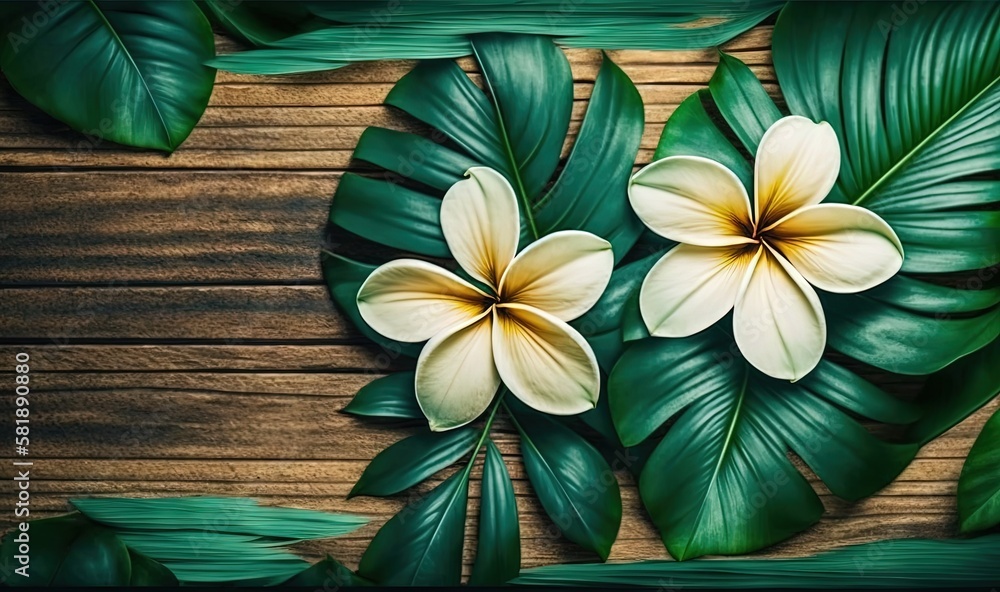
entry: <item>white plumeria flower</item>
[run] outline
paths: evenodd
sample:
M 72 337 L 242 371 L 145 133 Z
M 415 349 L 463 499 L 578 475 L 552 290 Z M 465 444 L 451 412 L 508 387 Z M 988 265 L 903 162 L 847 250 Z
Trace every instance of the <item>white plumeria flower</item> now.
M 877 215 L 863 207 L 822 202 L 834 185 L 840 169 L 840 150 L 835 131 L 825 122 L 817 124 L 804 117 L 789 116 L 774 123 L 761 138 L 755 161 L 753 209 L 743 185 L 733 172 L 714 160 L 690 156 L 666 157 L 647 166 L 634 175 L 629 184 L 630 203 L 642 221 L 654 232 L 679 243 L 656 263 L 641 285 L 640 313 L 652 336 L 685 337 L 706 329 L 734 309 L 734 338 L 742 354 L 754 367 L 773 377 L 797 381 L 819 364 L 826 343 L 826 320 L 814 287 L 834 293 L 853 293 L 871 288 L 891 278 L 902 267 L 903 247 L 891 227 Z
M 589 310 L 603 293 L 615 264 L 610 242 L 583 231 L 562 231 L 549 234 L 517 253 L 520 223 L 516 194 L 506 179 L 491 168 L 475 167 L 466 172 L 468 177 L 452 186 L 443 198 L 440 216 L 444 237 L 455 260 L 471 277 L 488 287 L 486 292 L 445 269 L 420 260 L 400 259 L 381 265 L 363 283 L 356 298 L 361 316 L 373 329 L 389 338 L 410 343 L 428 340 L 417 360 L 415 386 L 418 403 L 435 432 L 468 424 L 486 410 L 502 382 L 518 398 L 536 410 L 559 415 L 577 414 L 595 407 L 600 388 L 599 370 L 593 351 L 582 335 L 566 323 Z

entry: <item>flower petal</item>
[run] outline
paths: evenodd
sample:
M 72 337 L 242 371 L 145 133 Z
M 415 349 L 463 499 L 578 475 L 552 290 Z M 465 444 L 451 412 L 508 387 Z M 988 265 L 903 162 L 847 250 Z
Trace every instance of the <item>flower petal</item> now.
M 489 310 L 470 322 L 441 333 L 430 340 L 423 348 L 417 362 L 415 384 L 417 400 L 433 431 L 442 431 L 462 426 L 476 419 L 490 404 L 500 385 L 500 378 L 493 360 L 492 329 L 493 321 Z
M 467 172 L 468 178 L 454 184 L 444 195 L 440 214 L 442 230 L 451 253 L 462 268 L 476 279 L 494 288 L 498 288 L 500 279 L 507 266 L 515 256 L 520 234 L 520 224 L 516 194 L 505 177 L 492 169 L 485 167 L 472 167 Z
M 782 256 L 765 244 L 758 252 L 736 300 L 734 318 L 734 336 L 741 353 L 757 369 L 773 377 L 795 381 L 803 377 L 819 363 L 824 350 L 826 339 L 826 324 L 821 304 L 814 290 Z
M 652 267 L 643 282 L 639 295 L 640 313 L 651 335 L 662 337 L 685 337 L 706 329 L 720 319 L 733 308 L 739 290 L 757 250 L 751 246 L 719 247 L 702 247 L 682 244 L 669 251 Z
M 508 302 L 515 302 L 540 309 L 564 321 L 575 319 L 591 308 L 603 293 L 610 279 L 614 264 L 614 256 L 609 242 L 588 232 L 569 230 L 550 234 L 531 244 L 514 258 L 503 277 L 500 286 L 501 299 Z
M 764 133 L 757 150 L 755 165 L 755 184 L 754 207 L 758 228 L 763 229 L 790 213 L 801 207 L 818 203 L 826 197 L 836 182 L 840 166 L 840 149 L 836 134 L 827 122 L 815 123 L 807 118 L 799 116 L 788 116 L 777 121 Z
M 674 241 L 701 246 L 722 246 L 753 243 L 749 237 L 752 231 L 750 203 L 745 189 L 737 176 L 722 164 L 706 158 L 691 156 L 672 156 L 650 163 L 631 178 L 628 189 L 630 203 L 640 219 L 654 232 Z
M 853 293 L 871 288 L 889 279 L 900 270 L 903 260 L 903 248 L 893 229 L 878 215 L 864 208 L 843 204 L 820 204 L 796 211 L 777 223 L 768 234 L 768 239 L 809 282 L 820 289 L 837 293 Z
M 366 323 L 379 333 L 391 339 L 408 342 L 423 341 L 452 326 L 465 323 L 481 314 L 486 309 L 488 296 L 451 272 L 427 262 L 411 259 L 400 259 L 384 264 L 371 273 L 359 289 L 357 300 L 360 314 Z
M 577 331 L 556 317 L 531 307 L 517 304 L 501 304 L 494 310 L 493 343 L 496 365 L 504 383 L 516 397 L 536 410 L 557 415 L 572 415 L 594 408 L 599 397 L 600 385 L 599 371 L 595 356 L 589 345 Z

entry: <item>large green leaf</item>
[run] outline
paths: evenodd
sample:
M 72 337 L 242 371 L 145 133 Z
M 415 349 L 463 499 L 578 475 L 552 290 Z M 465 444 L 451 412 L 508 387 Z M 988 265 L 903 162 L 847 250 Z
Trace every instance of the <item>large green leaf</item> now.
M 360 576 L 384 586 L 408 586 L 413 585 L 456 586 L 460 583 L 469 477 L 469 471 L 463 469 L 451 476 L 429 494 L 392 517 L 377 533 L 362 556 L 358 572 Z
M 962 532 L 968 532 L 986 529 L 1000 524 L 1000 456 L 1000 412 L 997 412 L 987 421 L 967 457 L 959 479 L 957 497 L 960 528 Z
M 401 492 L 419 483 L 441 470 L 453 464 L 473 451 L 480 434 L 478 429 L 468 426 L 444 432 L 424 432 L 404 439 L 383 450 L 371 461 L 349 494 L 349 498 L 357 495 L 386 496 Z
M 619 529 L 622 516 L 622 508 L 619 487 L 614 472 L 600 453 L 578 434 L 548 416 L 533 411 L 522 405 L 512 402 L 515 422 L 521 437 L 521 450 L 526 473 L 543 507 L 558 529 L 570 540 L 598 554 L 602 560 L 606 560 Z
M 520 537 L 518 513 L 513 486 L 500 452 L 492 440 L 487 440 L 481 488 L 482 492 L 476 557 L 469 583 L 473 585 L 501 585 L 517 576 L 520 568 Z
M 343 587 L 358 586 L 371 586 L 372 582 L 358 575 L 328 555 L 325 559 L 316 563 L 282 584 L 283 587 L 309 587 L 326 590 L 336 590 Z
M 268 48 L 218 57 L 212 63 L 220 68 L 249 74 L 280 74 L 332 69 L 363 60 L 452 58 L 475 53 L 468 35 L 498 31 L 552 36 L 561 46 L 612 49 L 694 49 L 717 46 L 749 29 L 781 6 L 782 0 L 747 0 L 737 4 L 729 0 L 656 3 L 614 0 L 536 0 L 527 8 L 519 3 L 463 1 L 413 0 L 376 7 L 367 2 L 294 2 L 286 15 L 270 8 L 271 2 L 209 1 L 229 10 L 223 21 L 247 39 Z M 328 20 L 326 27 L 317 30 L 317 22 L 301 16 L 301 12 Z M 300 34 L 280 34 L 301 18 Z
M 992 587 L 1000 580 L 1000 535 L 996 534 L 965 540 L 892 539 L 839 548 L 809 557 L 794 558 L 698 560 L 685 562 L 655 560 L 626 563 L 553 565 L 525 570 L 513 583 L 519 585 L 610 588 L 639 587 L 682 589 L 892 589 Z
M 25 21 L 9 19 L 0 24 L 0 34 L 6 42 L 0 50 L 0 67 L 12 86 L 25 98 L 55 118 L 86 134 L 92 144 L 108 141 L 172 152 L 186 139 L 206 108 L 214 81 L 214 70 L 202 64 L 214 56 L 214 40 L 210 25 L 193 1 L 150 2 L 90 0 L 81 2 L 32 3 Z
M 684 339 L 647 338 L 629 346 L 612 372 L 609 384 L 612 413 L 625 445 L 641 443 L 670 419 L 677 418 L 644 466 L 640 482 L 641 497 L 671 554 L 681 560 L 708 554 L 737 554 L 752 551 L 787 538 L 817 521 L 824 509 L 814 491 L 788 460 L 786 453 L 794 450 L 836 495 L 853 500 L 876 492 L 904 468 L 916 453 L 916 445 L 891 445 L 875 438 L 846 412 L 885 421 L 910 422 L 917 416 L 913 409 L 831 362 L 823 361 L 817 369 L 796 383 L 774 380 L 752 369 L 739 355 L 731 336 L 720 330 L 711 329 Z
M 165 587 L 170 586 L 178 586 L 179 582 L 175 575 L 168 569 L 158 562 L 134 550 L 129 549 L 129 555 L 131 564 L 130 587 L 147 586 Z
M 895 27 L 893 5 L 877 3 L 790 3 L 781 13 L 773 35 L 774 63 L 780 85 L 791 112 L 830 122 L 841 142 L 842 162 L 834 199 L 866 206 L 881 215 L 898 233 L 905 249 L 904 272 L 949 272 L 987 267 L 1000 262 L 1000 218 L 988 205 L 997 201 L 1000 179 L 969 179 L 997 171 L 1000 165 L 1000 18 L 1000 6 L 990 2 L 926 2 Z
M 307 3 L 284 0 L 255 0 L 251 2 L 240 0 L 200 0 L 199 5 L 203 7 L 207 15 L 219 22 L 230 33 L 253 45 L 265 45 L 279 41 L 287 37 L 327 26 L 329 22 L 316 16 L 310 11 Z

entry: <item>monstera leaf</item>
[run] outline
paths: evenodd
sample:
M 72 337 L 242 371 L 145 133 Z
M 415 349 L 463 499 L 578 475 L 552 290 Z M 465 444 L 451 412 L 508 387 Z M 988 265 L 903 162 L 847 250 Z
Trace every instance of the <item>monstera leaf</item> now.
M 855 295 L 820 294 L 828 325 L 828 346 L 873 366 L 903 374 L 925 375 L 939 370 L 994 341 L 1000 330 L 1000 290 L 983 285 L 984 273 L 956 288 L 929 280 L 927 272 L 960 272 L 997 264 L 999 183 L 982 175 L 996 171 L 1000 109 L 1000 58 L 982 53 L 1000 44 L 1000 10 L 987 4 L 924 5 L 901 27 L 886 34 L 878 28 L 892 25 L 892 6 L 794 3 L 783 10 L 774 33 L 774 61 L 791 113 L 832 122 L 844 154 L 838 185 L 828 199 L 871 207 L 895 228 L 905 248 L 903 273 L 874 289 Z M 919 444 L 882 443 L 859 424 L 856 416 L 891 424 L 908 424 L 919 418 L 918 408 L 895 399 L 830 359 L 824 359 L 814 371 L 796 383 L 772 380 L 747 365 L 727 330 L 731 316 L 705 332 L 683 339 L 648 338 L 633 297 L 622 314 L 622 335 L 630 342 L 609 377 L 611 413 L 625 446 L 647 440 L 671 419 L 673 423 L 645 465 L 640 481 L 641 496 L 674 558 L 749 552 L 784 539 L 818 521 L 823 509 L 818 497 L 785 455 L 795 451 L 835 495 L 852 500 L 872 494 L 896 476 L 912 458 Z M 685 100 L 667 122 L 655 157 L 685 154 L 711 158 L 731 168 L 752 193 L 752 161 L 763 132 L 783 114 L 743 63 L 724 54 L 709 87 Z M 962 409 L 945 416 L 960 419 L 971 403 L 982 404 L 978 391 L 961 401 Z M 928 76 L 930 71 L 949 72 L 948 76 Z
M 588 231 L 609 240 L 619 261 L 638 239 L 642 227 L 628 205 L 626 191 L 642 132 L 644 107 L 632 82 L 605 56 L 582 125 L 558 176 L 573 103 L 573 81 L 567 59 L 549 38 L 518 35 L 480 35 L 471 41 L 481 73 L 482 89 L 453 61 L 423 61 L 397 83 L 385 101 L 432 127 L 429 136 L 373 127 L 364 131 L 353 156 L 381 168 L 381 176 L 343 175 L 329 214 L 334 233 L 344 231 L 381 244 L 379 263 L 405 252 L 424 257 L 451 258 L 439 221 L 441 198 L 471 167 L 487 166 L 505 175 L 517 193 L 521 218 L 521 247 L 550 233 L 567 229 Z M 381 452 L 368 467 L 352 494 L 392 495 L 467 457 L 471 463 L 385 525 L 361 560 L 360 573 L 380 584 L 454 585 L 460 581 L 470 466 L 481 450 L 486 450 L 479 544 L 472 582 L 499 585 L 517 574 L 520 563 L 519 527 L 512 483 L 489 432 L 498 414 L 518 415 L 522 445 L 536 493 L 564 536 L 605 558 L 620 526 L 621 506 L 617 485 L 603 484 L 595 501 L 593 478 L 614 475 L 605 458 L 580 435 L 559 421 L 540 418 L 501 397 L 481 426 L 469 426 L 441 435 L 423 431 Z M 421 345 L 389 341 L 365 325 L 355 304 L 359 286 L 376 267 L 336 253 L 325 253 L 324 272 L 335 302 L 363 333 L 381 345 L 389 356 L 416 356 Z M 345 411 L 363 417 L 410 421 L 423 418 L 415 400 L 413 371 L 380 378 L 363 389 Z M 593 309 L 572 324 L 589 340 L 602 367 L 609 370 L 621 350 L 619 319 L 629 287 L 604 295 Z M 614 272 L 624 286 L 632 286 L 643 277 L 631 263 Z M 601 426 L 601 417 L 587 415 L 583 422 Z M 400 553 L 397 540 L 413 541 Z M 608 415 L 606 405 L 590 413 Z
M 92 0 L 84 2 L 16 2 L 21 11 L 0 23 L 0 33 L 7 42 L 0 49 L 0 66 L 13 87 L 30 102 L 74 129 L 83 132 L 92 145 L 105 141 L 172 152 L 185 140 L 205 110 L 214 84 L 215 71 L 203 64 L 214 56 L 214 38 L 209 23 L 192 0 L 152 2 Z

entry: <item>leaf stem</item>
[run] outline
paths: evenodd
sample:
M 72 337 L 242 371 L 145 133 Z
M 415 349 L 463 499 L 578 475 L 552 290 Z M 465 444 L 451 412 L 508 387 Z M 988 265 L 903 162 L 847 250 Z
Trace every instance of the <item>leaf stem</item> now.
M 489 433 L 496 416 L 498 410 L 507 391 L 502 385 L 498 390 L 495 401 L 488 415 L 482 431 L 467 465 L 464 470 L 465 474 L 462 479 L 467 479 L 478 455 Z

